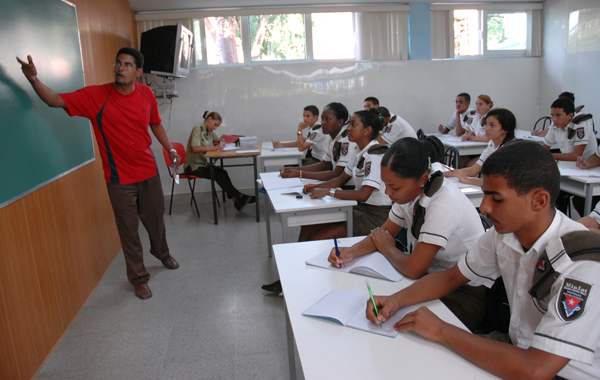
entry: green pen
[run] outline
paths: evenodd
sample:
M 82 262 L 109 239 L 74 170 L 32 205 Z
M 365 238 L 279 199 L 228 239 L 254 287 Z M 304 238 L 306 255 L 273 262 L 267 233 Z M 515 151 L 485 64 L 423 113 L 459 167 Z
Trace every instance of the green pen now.
M 373 294 L 370 287 L 368 280 L 365 280 L 370 296 L 375 312 L 375 313 L 377 317 L 379 313 L 374 299 Z M 382 322 L 380 319 L 379 322 L 380 327 L 384 327 L 382 326 Z

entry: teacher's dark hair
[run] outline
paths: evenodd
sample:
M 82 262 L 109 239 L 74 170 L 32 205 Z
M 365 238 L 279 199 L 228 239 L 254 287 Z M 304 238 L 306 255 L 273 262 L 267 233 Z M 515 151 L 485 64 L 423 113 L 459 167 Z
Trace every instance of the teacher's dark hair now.
M 124 54 L 129 55 L 133 57 L 136 65 L 136 69 L 143 68 L 144 62 L 144 58 L 141 52 L 133 48 L 129 47 L 124 47 L 119 50 L 116 57 L 118 58 L 119 55 Z
M 349 113 L 347 109 L 343 104 L 336 102 L 332 102 L 327 105 L 324 110 L 329 109 L 333 111 L 337 119 L 340 120 L 340 119 L 344 121 L 343 125 L 347 124 L 349 120 Z
M 424 174 L 429 172 L 429 164 L 430 158 L 425 142 L 411 137 L 407 137 L 395 141 L 384 155 L 381 162 L 381 166 L 389 169 L 401 178 L 408 178 L 417 179 L 421 178 Z
M 207 120 L 209 117 L 213 119 L 214 120 L 222 121 L 222 118 L 220 114 L 214 111 L 210 112 L 211 111 L 205 111 L 203 115 L 204 120 Z
M 519 196 L 524 196 L 533 190 L 541 188 L 550 194 L 550 205 L 554 208 L 560 189 L 560 175 L 558 167 L 555 160 L 549 150 L 538 143 L 530 141 L 514 140 L 507 144 L 502 148 L 497 150 L 489 156 L 483 164 L 481 172 L 483 176 L 497 176 L 505 178 L 508 186 L 516 191 Z
M 361 110 L 354 113 L 358 117 L 365 128 L 370 126 L 372 129 L 370 139 L 373 140 L 377 139 L 382 128 L 382 124 L 379 115 L 375 109 L 372 109 L 372 111 Z

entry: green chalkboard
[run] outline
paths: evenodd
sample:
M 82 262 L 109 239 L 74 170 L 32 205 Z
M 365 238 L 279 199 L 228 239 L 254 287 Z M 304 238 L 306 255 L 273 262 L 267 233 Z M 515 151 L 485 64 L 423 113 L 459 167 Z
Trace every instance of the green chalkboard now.
M 38 70 L 38 77 L 49 87 L 58 93 L 70 92 L 85 86 L 75 5 L 59 0 L 3 0 L 0 17 L 0 208 L 95 159 L 89 120 L 76 117 L 70 118 L 63 109 L 50 108 L 38 98 L 31 86 L 22 73 L 20 64 L 16 61 L 16 57 L 26 60 L 27 55 L 31 55 Z

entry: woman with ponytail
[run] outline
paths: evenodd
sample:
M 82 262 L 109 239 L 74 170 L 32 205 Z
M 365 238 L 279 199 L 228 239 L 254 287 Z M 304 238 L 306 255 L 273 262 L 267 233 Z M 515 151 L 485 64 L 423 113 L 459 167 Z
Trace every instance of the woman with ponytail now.
M 217 150 L 224 148 L 225 144 L 214 131 L 221 125 L 222 119 L 219 113 L 206 111 L 203 113 L 204 122 L 194 127 L 188 140 L 185 157 L 184 170 L 185 174 L 210 179 L 210 169 L 208 160 L 204 157 L 204 153 Z M 255 202 L 255 197 L 246 195 L 242 193 L 234 187 L 227 173 L 224 169 L 214 166 L 214 178 L 217 183 L 227 194 L 228 198 L 232 200 L 236 209 L 241 210 L 246 204 Z
M 457 177 L 462 183 L 482 186 L 482 178 L 470 178 L 476 176 L 480 173 L 484 162 L 491 154 L 508 142 L 514 139 L 516 126 L 516 118 L 512 112 L 503 108 L 498 108 L 488 112 L 482 123 L 485 127 L 486 136 L 490 139 L 488 146 L 483 152 L 475 164 L 468 167 L 456 170 L 452 170 L 444 172 L 444 177 Z
M 351 247 L 340 248 L 340 254 L 338 259 L 334 248 L 329 256 L 329 260 L 333 266 L 340 267 L 356 258 L 375 251 L 381 252 L 399 272 L 411 279 L 417 279 L 428 273 L 441 271 L 453 267 L 468 251 L 484 232 L 478 213 L 470 201 L 456 186 L 450 185 L 439 170 L 442 166 L 437 162 L 443 157 L 443 144 L 433 135 L 422 141 L 412 138 L 404 138 L 395 142 L 385 154 L 381 162 L 381 177 L 386 187 L 386 194 L 391 198 L 393 205 L 388 217 L 381 227 L 375 229 L 364 239 Z M 475 329 L 483 322 L 486 289 L 465 286 L 449 296 L 450 300 L 442 300 L 469 328 Z M 397 248 L 395 239 L 403 227 L 407 229 L 407 234 L 413 251 L 409 254 Z M 459 300 L 466 296 L 472 301 L 468 310 L 464 311 Z

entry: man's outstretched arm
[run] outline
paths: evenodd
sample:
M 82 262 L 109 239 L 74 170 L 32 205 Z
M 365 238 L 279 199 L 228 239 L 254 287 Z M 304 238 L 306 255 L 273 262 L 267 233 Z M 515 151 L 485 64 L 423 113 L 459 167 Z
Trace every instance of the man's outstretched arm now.
M 66 105 L 61 96 L 45 85 L 40 81 L 37 75 L 37 70 L 32 58 L 29 54 L 27 57 L 28 62 L 23 61 L 17 57 L 17 61 L 21 64 L 23 73 L 32 86 L 35 91 L 42 101 L 44 101 L 48 106 L 58 108 L 65 108 Z

